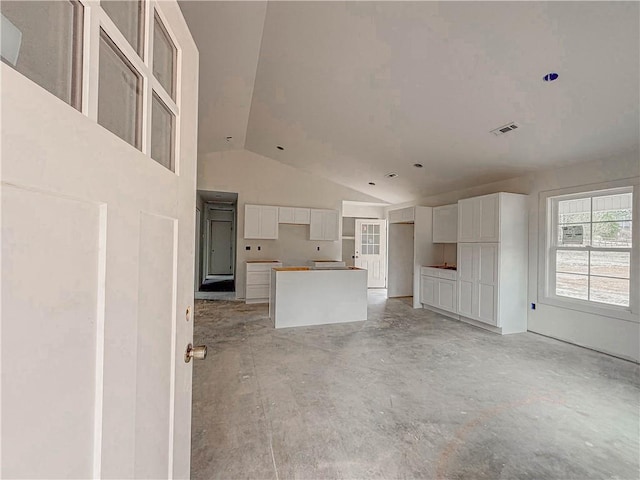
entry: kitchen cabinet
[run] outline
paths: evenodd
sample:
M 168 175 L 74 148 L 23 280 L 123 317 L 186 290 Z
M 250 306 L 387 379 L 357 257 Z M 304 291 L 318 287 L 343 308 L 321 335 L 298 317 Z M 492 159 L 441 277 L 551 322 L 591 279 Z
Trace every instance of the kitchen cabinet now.
M 392 210 L 388 212 L 388 217 L 389 223 L 413 223 L 415 219 L 415 211 L 414 207 L 407 207 L 400 209 Z
M 432 239 L 433 243 L 457 243 L 458 239 L 458 205 L 456 204 L 433 207 L 433 232 Z
M 282 263 L 277 261 L 248 261 L 246 265 L 246 278 L 245 303 L 266 303 L 269 301 L 271 274 L 271 268 L 282 267 Z
M 512 333 L 527 331 L 527 299 L 528 227 L 526 195 L 503 193 L 491 195 L 463 200 L 458 203 L 459 209 L 457 265 L 458 272 L 457 289 L 457 310 L 462 320 L 468 319 L 478 326 L 486 325 L 491 330 L 500 333 Z
M 334 241 L 338 240 L 338 211 L 334 210 L 316 209 L 310 209 L 310 240 L 323 240 Z
M 420 300 L 423 305 L 432 306 L 445 311 L 453 313 L 457 313 L 457 295 L 456 270 L 451 270 L 429 267 L 421 267 L 421 296 Z
M 278 222 L 288 224 L 310 224 L 310 208 L 290 207 L 279 207 L 279 211 Z
M 505 195 L 512 195 L 514 194 L 498 193 L 494 194 L 460 200 L 458 204 L 458 242 L 496 242 L 500 241 L 500 213 L 501 199 L 505 198 Z
M 458 281 L 459 285 L 458 312 L 462 315 L 494 326 L 498 326 L 497 319 L 498 283 L 497 279 L 498 273 L 498 244 L 491 243 L 487 244 L 462 244 L 458 251 L 458 266 L 459 272 Z
M 244 231 L 244 239 L 278 239 L 278 218 L 279 212 L 278 207 L 274 206 L 258 205 L 246 205 L 245 206 Z

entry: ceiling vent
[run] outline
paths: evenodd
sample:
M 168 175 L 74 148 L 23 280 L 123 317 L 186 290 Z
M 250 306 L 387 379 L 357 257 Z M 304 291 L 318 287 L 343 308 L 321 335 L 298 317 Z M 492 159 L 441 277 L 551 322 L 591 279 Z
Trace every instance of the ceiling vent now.
M 497 136 L 500 135 L 504 134 L 519 128 L 518 124 L 512 122 L 505 125 L 497 128 L 491 131 L 490 133 L 492 133 Z

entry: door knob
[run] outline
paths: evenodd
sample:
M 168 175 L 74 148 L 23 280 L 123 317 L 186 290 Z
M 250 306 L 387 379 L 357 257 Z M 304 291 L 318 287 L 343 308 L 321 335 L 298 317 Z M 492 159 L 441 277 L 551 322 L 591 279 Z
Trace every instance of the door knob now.
M 207 345 L 197 346 L 194 347 L 190 342 L 187 347 L 185 353 L 184 359 L 185 363 L 189 363 L 192 358 L 197 359 L 205 359 L 207 355 Z

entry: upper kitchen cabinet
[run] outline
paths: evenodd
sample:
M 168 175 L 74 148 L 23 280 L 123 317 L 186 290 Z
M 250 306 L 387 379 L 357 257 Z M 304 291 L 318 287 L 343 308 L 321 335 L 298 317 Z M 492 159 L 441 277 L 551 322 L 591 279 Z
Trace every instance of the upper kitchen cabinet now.
M 310 240 L 325 240 L 334 241 L 338 240 L 338 211 L 334 210 L 314 209 L 310 209 Z
M 247 205 L 245 207 L 244 230 L 244 239 L 278 239 L 278 226 L 279 210 L 277 206 L 255 205 Z
M 458 205 L 456 204 L 433 207 L 433 230 L 432 239 L 433 243 L 457 243 L 458 239 Z
M 415 207 L 407 207 L 402 209 L 392 210 L 388 212 L 388 217 L 389 223 L 413 223 L 415 219 Z
M 290 224 L 310 224 L 310 208 L 290 207 L 279 207 L 279 223 Z
M 508 194 L 502 193 L 488 195 L 460 200 L 458 203 L 458 231 L 457 242 L 500 242 L 500 219 L 501 199 Z

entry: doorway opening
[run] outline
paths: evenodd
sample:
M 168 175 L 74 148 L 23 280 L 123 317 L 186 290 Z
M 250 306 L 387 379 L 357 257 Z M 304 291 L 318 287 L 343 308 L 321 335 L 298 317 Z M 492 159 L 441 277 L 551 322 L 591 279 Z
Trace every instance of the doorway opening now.
M 207 299 L 235 299 L 236 273 L 237 211 L 237 193 L 197 190 L 197 209 L 196 216 L 198 223 L 198 236 L 196 240 L 196 269 L 199 273 L 196 280 L 196 298 Z

